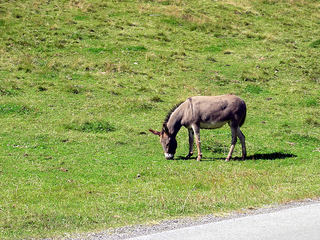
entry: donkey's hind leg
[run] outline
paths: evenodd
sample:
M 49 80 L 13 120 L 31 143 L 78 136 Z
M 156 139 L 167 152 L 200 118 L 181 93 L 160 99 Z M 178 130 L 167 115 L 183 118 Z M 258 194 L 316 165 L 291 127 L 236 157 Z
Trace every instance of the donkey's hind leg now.
M 237 127 L 232 127 L 234 126 L 230 125 L 232 136 L 231 146 L 227 157 L 225 161 L 229 161 L 232 155 L 233 151 L 235 147 L 235 145 L 237 141 Z
M 244 134 L 241 132 L 240 128 L 237 128 L 237 134 L 240 140 L 242 147 L 242 160 L 245 160 L 246 156 L 246 151 L 245 138 Z

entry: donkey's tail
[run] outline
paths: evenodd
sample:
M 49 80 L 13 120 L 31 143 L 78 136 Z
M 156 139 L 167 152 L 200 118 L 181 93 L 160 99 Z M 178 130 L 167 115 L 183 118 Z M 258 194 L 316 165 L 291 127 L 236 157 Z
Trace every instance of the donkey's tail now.
M 241 107 L 243 108 L 241 109 L 243 113 L 243 115 L 239 123 L 240 128 L 244 123 L 246 118 L 246 112 L 247 108 L 246 110 L 246 105 L 244 101 L 243 102 L 243 103 Z

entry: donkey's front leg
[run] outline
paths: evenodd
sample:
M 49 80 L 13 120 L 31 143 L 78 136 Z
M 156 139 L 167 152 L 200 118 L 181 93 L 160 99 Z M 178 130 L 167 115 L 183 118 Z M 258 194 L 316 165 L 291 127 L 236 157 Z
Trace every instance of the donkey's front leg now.
M 186 155 L 186 159 L 189 159 L 193 154 L 194 137 L 194 132 L 192 128 L 190 128 L 188 129 L 189 137 L 189 152 L 187 156 Z
M 200 127 L 196 125 L 192 125 L 192 128 L 196 137 L 196 143 L 198 154 L 197 161 L 200 161 L 202 157 L 201 148 L 200 133 Z

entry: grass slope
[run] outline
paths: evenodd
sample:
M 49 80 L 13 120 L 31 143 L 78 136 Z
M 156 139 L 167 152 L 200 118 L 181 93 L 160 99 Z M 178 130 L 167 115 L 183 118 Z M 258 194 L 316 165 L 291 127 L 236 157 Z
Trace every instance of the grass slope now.
M 186 216 L 194 216 L 211 213 L 221 213 L 264 205 L 320 196 L 320 119 L 320 88 L 320 6 L 319 1 L 230 0 L 224 1 L 201 1 L 163 0 L 117 1 L 79 0 L 61 1 L 33 0 L 7 1 L 0 1 L 0 239 L 38 238 L 60 236 L 67 232 L 96 231 L 100 229 Z M 165 161 L 157 138 L 146 132 L 149 127 L 159 129 L 168 110 L 176 103 L 194 95 L 215 95 L 233 92 L 246 100 L 249 109 L 243 131 L 246 136 L 249 158 L 246 162 L 234 161 L 227 163 L 223 161 L 230 143 L 230 130 L 226 127 L 213 131 L 202 131 L 204 161 Z M 178 136 L 178 156 L 187 154 L 187 131 L 181 130 Z M 240 156 L 240 148 L 237 144 L 234 156 Z

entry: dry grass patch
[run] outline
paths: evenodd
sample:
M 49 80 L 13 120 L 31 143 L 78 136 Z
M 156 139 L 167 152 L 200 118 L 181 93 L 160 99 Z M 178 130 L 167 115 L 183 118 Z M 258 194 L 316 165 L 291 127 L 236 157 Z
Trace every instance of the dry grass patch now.
M 146 5 L 139 7 L 141 13 L 150 13 L 162 15 L 173 18 L 175 18 L 180 21 L 182 22 L 180 23 L 186 22 L 198 25 L 209 24 L 211 24 L 215 22 L 212 18 L 205 14 L 197 12 L 190 8 L 186 9 L 183 7 L 177 5 L 173 5 L 155 6 L 148 4 L 150 5 Z

